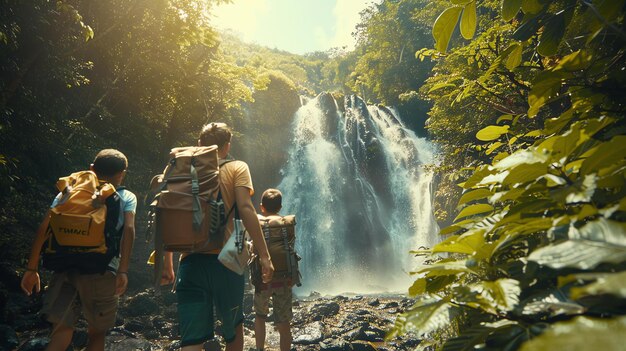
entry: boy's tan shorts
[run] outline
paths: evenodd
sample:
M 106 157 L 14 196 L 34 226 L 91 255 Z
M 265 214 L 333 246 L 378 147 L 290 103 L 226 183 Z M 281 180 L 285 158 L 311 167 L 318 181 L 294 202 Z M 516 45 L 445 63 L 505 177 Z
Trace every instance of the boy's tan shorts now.
M 116 276 L 108 271 L 103 274 L 79 274 L 75 272 L 68 272 L 54 273 L 44 297 L 42 312 L 48 321 L 54 324 L 60 323 L 69 327 L 73 327 L 78 319 L 81 310 L 90 327 L 98 331 L 105 331 L 115 326 L 116 314 L 118 303 L 118 298 L 115 294 Z
M 269 314 L 269 304 L 270 296 L 272 299 L 274 322 L 276 323 L 289 322 L 293 319 L 292 306 L 292 291 L 291 286 L 287 285 L 282 287 L 263 290 L 255 290 L 254 299 L 254 306 L 255 314 L 261 317 L 266 318 Z

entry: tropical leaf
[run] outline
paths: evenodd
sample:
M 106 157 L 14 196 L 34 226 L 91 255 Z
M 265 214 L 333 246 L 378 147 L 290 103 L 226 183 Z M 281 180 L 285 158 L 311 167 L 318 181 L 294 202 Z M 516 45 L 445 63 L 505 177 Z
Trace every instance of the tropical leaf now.
M 522 0 L 502 0 L 502 17 L 504 21 L 509 21 L 515 17 L 519 11 L 521 6 Z
M 478 349 L 476 346 L 484 343 L 485 339 L 495 330 L 495 328 L 482 325 L 463 330 L 458 337 L 451 338 L 446 340 L 442 348 L 442 351 L 474 351 Z
M 543 1 L 539 0 L 523 0 L 521 4 L 521 8 L 524 13 L 527 14 L 536 14 L 540 12 L 543 9 L 544 5 Z
M 544 28 L 540 37 L 539 43 L 537 47 L 537 52 L 543 56 L 551 56 L 555 55 L 562 38 L 565 33 L 566 23 L 566 16 L 569 11 L 564 10 L 553 16 L 544 23 Z
M 478 230 L 476 231 L 469 232 L 459 236 L 453 236 L 436 245 L 432 249 L 432 253 L 447 252 L 461 253 L 464 254 L 473 255 L 481 249 L 485 245 L 484 234 L 485 230 Z
M 510 52 L 504 62 L 505 67 L 510 70 L 512 70 L 520 65 L 522 61 L 523 46 L 519 43 L 513 43 L 509 48 Z
M 466 217 L 493 211 L 494 210 L 493 206 L 492 206 L 488 204 L 476 204 L 465 207 L 462 211 L 461 209 L 461 211 L 454 220 L 458 220 L 458 219 Z
M 555 317 L 561 315 L 578 315 L 584 313 L 586 309 L 572 300 L 560 289 L 553 289 L 551 290 L 543 290 L 527 298 L 519 304 L 516 310 L 517 314 L 525 316 L 533 316 L 537 318 L 542 317 Z
M 476 138 L 482 141 L 491 141 L 499 138 L 504 134 L 508 133 L 510 126 L 506 125 L 502 126 L 491 125 L 484 128 L 477 132 Z
M 438 262 L 433 264 L 421 266 L 416 269 L 415 273 L 425 273 L 429 277 L 441 276 L 454 275 L 460 273 L 470 273 L 475 274 L 471 269 L 467 267 L 464 259 L 459 261 L 445 262 Z
M 462 35 L 465 39 L 471 39 L 474 35 L 476 27 L 476 3 L 472 1 L 465 6 L 462 13 L 460 24 L 460 31 Z
M 534 80 L 528 96 L 528 102 L 529 106 L 528 115 L 530 117 L 536 116 L 540 108 L 546 103 L 557 96 L 561 88 L 562 82 L 567 78 L 571 77 L 571 73 L 560 71 L 552 72 L 554 71 L 546 71 L 539 74 Z
M 487 189 L 483 188 L 479 189 L 473 190 L 472 191 L 466 192 L 462 195 L 458 202 L 458 205 L 460 205 L 473 201 L 490 197 L 493 195 L 493 192 Z
M 509 170 L 515 167 L 522 165 L 526 165 L 538 163 L 545 163 L 549 158 L 547 153 L 534 149 L 527 149 L 518 151 L 503 159 L 494 165 L 494 168 L 498 170 Z
M 448 45 L 453 32 L 459 19 L 460 14 L 463 9 L 462 7 L 451 7 L 442 12 L 436 20 L 433 26 L 432 33 L 435 40 L 435 48 L 444 54 L 447 50 Z
M 582 287 L 573 287 L 570 291 L 571 297 L 576 300 L 591 295 L 610 295 L 625 299 L 626 299 L 626 272 L 620 272 L 618 273 L 606 274 L 598 278 L 596 282 Z
M 539 178 L 547 173 L 548 168 L 547 164 L 539 163 L 535 163 L 533 164 L 528 164 L 520 165 L 510 170 L 509 174 L 507 176 L 502 183 L 504 185 L 508 185 L 521 184 L 532 181 L 535 181 Z
M 523 344 L 519 351 L 549 351 L 558 350 L 579 351 L 588 350 L 591 348 L 599 350 L 618 350 L 623 349 L 626 332 L 626 317 L 619 317 L 611 319 L 590 318 L 581 316 L 565 322 L 559 322 L 552 325 L 542 334 Z
M 559 60 L 559 63 L 552 69 L 555 71 L 563 70 L 570 71 L 576 71 L 588 68 L 591 63 L 592 56 L 586 51 L 582 50 L 579 50 L 575 52 L 565 56 Z
M 599 242 L 587 240 L 569 240 L 560 243 L 547 245 L 534 251 L 528 256 L 528 260 L 536 262 L 541 265 L 555 269 L 572 268 L 585 270 L 592 269 L 603 263 L 609 263 L 618 264 L 626 261 L 626 247 L 603 242 Z
M 452 301 L 473 308 L 480 309 L 487 313 L 495 315 L 511 310 L 516 306 L 519 301 L 519 295 L 521 291 L 518 281 L 506 278 L 495 281 L 482 281 L 476 284 L 462 285 L 453 288 L 452 293 Z
M 626 247 L 626 223 L 611 220 L 601 217 L 593 221 L 587 223 L 583 226 L 577 229 L 574 225 L 570 226 L 568 233 L 569 239 L 582 240 L 587 240 L 600 242 L 604 242 L 625 247 Z
M 446 301 L 432 298 L 425 300 L 419 302 L 408 311 L 400 315 L 396 320 L 394 327 L 386 337 L 387 341 L 392 339 L 399 334 L 404 334 L 410 332 L 415 332 L 419 335 L 423 335 L 431 332 L 448 325 L 453 317 L 457 315 L 460 310 L 459 308 Z
M 595 152 L 593 153 L 593 157 L 587 157 L 583 163 L 580 170 L 581 174 L 589 174 L 595 172 L 604 167 L 606 167 L 618 161 L 623 160 L 626 156 L 626 135 L 617 135 L 610 140 L 597 147 Z

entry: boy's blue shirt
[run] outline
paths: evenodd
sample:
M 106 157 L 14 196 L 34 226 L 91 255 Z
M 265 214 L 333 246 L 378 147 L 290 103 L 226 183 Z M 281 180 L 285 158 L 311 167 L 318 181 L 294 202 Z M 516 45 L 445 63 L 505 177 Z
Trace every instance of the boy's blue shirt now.
M 120 220 L 118 223 L 124 224 L 125 217 L 125 213 L 129 212 L 136 213 L 137 201 L 136 195 L 130 191 L 123 188 L 116 190 L 121 199 L 121 204 L 122 210 L 120 213 Z M 120 258 L 118 253 L 118 256 L 114 256 L 106 269 L 114 273 L 117 272 L 119 265 Z M 58 193 L 52 203 L 50 207 L 53 208 L 57 205 L 62 193 Z

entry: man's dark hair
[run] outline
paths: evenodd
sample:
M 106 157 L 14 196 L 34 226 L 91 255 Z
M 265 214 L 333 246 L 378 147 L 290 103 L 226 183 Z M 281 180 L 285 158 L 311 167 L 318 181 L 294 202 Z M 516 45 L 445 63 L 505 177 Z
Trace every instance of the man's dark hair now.
M 202 129 L 199 139 L 202 146 L 216 145 L 220 148 L 230 142 L 232 137 L 232 133 L 229 127 L 224 123 L 219 123 L 213 122 L 205 125 Z
M 115 149 L 102 149 L 96 156 L 93 162 L 93 169 L 95 173 L 99 176 L 104 177 L 111 177 L 115 175 L 120 172 L 124 171 L 128 166 L 128 161 L 125 155 L 121 152 Z
M 282 205 L 282 193 L 277 189 L 270 188 L 265 191 L 262 195 L 261 203 L 267 212 L 276 213 L 281 209 Z

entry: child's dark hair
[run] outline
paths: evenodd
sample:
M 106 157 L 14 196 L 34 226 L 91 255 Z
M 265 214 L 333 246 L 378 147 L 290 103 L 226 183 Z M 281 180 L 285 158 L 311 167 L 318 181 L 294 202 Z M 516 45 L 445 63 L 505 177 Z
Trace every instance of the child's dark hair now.
M 229 127 L 224 123 L 219 123 L 213 122 L 207 124 L 203 127 L 199 137 L 200 143 L 203 146 L 217 145 L 219 149 L 230 142 L 232 137 L 232 133 Z
M 261 204 L 262 204 L 266 211 L 273 213 L 277 213 L 281 209 L 282 205 L 282 193 L 277 189 L 270 188 L 270 189 L 265 190 L 262 196 Z
M 125 155 L 121 152 L 115 149 L 102 149 L 96 156 L 93 162 L 93 169 L 95 173 L 99 176 L 104 177 L 110 177 L 114 176 L 118 173 L 124 171 L 128 166 L 128 161 Z

